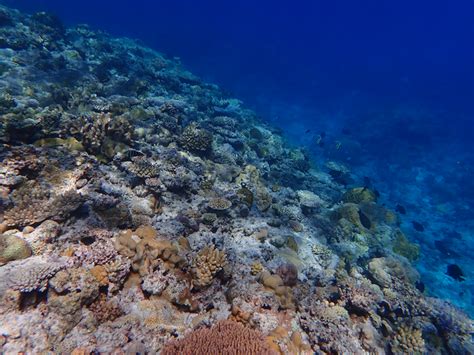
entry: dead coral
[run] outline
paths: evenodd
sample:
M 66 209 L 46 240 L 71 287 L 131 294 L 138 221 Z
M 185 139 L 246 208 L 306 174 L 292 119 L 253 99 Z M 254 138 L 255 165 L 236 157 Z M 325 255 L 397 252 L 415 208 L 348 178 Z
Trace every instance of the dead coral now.
M 225 252 L 217 249 L 216 249 L 214 245 L 203 248 L 198 254 L 197 254 L 193 261 L 193 267 L 192 269 L 194 277 L 193 284 L 198 287 L 205 287 L 210 285 L 214 277 L 217 273 L 223 269 L 227 262 Z
M 278 354 L 272 351 L 264 336 L 259 332 L 246 327 L 240 323 L 226 320 L 217 323 L 209 329 L 205 328 L 198 329 L 186 335 L 183 339 L 171 341 L 165 345 L 161 353 L 163 355 L 193 354 L 198 355 L 218 354 L 261 355 Z

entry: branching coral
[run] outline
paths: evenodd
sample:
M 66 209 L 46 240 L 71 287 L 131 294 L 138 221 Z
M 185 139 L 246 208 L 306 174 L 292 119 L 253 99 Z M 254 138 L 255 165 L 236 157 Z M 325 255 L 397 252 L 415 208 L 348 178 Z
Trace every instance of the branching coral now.
M 183 339 L 171 341 L 165 345 L 161 353 L 163 355 L 173 355 L 192 354 L 196 355 L 225 354 L 248 355 L 265 355 L 276 354 L 276 352 L 272 351 L 264 336 L 259 332 L 246 327 L 240 323 L 232 321 L 220 321 L 210 328 L 203 328 L 195 330 L 184 337 Z
M 223 269 L 227 262 L 226 256 L 225 252 L 217 249 L 213 245 L 204 248 L 197 254 L 193 261 L 193 266 L 192 270 L 193 272 L 194 278 L 193 282 L 195 286 L 200 287 L 205 287 L 210 285 L 214 277 L 217 273 Z

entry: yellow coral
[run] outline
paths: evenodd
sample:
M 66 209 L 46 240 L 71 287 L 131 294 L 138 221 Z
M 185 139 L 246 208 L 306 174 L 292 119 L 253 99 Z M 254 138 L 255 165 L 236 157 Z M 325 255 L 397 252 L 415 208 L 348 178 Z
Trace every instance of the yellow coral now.
M 203 248 L 198 254 L 197 254 L 193 261 L 193 267 L 192 269 L 194 276 L 193 284 L 198 287 L 203 287 L 207 286 L 211 284 L 215 274 L 222 270 L 222 269 L 226 264 L 226 256 L 225 252 L 217 249 L 216 249 L 214 245 Z
M 263 271 L 263 267 L 261 263 L 256 261 L 251 264 L 251 274 L 255 276 L 256 275 Z

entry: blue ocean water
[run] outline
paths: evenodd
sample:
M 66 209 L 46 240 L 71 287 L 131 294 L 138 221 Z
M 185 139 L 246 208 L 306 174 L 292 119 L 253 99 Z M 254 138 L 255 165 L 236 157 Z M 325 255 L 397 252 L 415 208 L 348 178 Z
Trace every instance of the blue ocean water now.
M 279 127 L 290 141 L 305 148 L 314 158 L 316 167 L 328 160 L 338 160 L 349 166 L 359 184 L 368 180 L 380 192 L 382 201 L 389 207 L 403 206 L 407 214 L 401 214 L 402 227 L 410 240 L 420 244 L 422 257 L 416 264 L 428 293 L 449 300 L 474 316 L 474 178 L 474 45 L 474 2 L 470 0 L 452 2 L 432 1 L 340 1 L 336 2 L 316 1 L 241 1 L 235 2 L 211 1 L 106 1 L 14 0 L 1 3 L 30 12 L 44 10 L 56 13 L 67 25 L 86 23 L 115 35 L 132 37 L 173 57 L 180 57 L 183 64 L 206 80 L 217 83 L 250 105 L 267 121 Z M 447 265 L 458 264 L 466 276 L 463 282 L 446 275 Z M 413 220 L 423 225 L 423 232 L 414 228 Z

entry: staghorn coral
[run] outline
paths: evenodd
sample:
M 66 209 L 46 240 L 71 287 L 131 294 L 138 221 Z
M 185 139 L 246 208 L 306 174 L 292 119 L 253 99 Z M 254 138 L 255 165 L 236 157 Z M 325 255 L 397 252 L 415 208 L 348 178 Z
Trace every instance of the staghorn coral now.
M 402 325 L 392 340 L 391 345 L 391 349 L 393 353 L 398 354 L 412 354 L 416 355 L 425 353 L 425 343 L 422 335 L 422 331 L 418 329 L 406 325 Z
M 187 150 L 195 153 L 204 154 L 209 153 L 212 147 L 213 138 L 211 133 L 204 129 L 200 128 L 195 124 L 193 123 L 184 128 L 180 138 L 180 142 L 183 147 Z
M 21 238 L 13 235 L 0 235 L 0 265 L 7 263 L 11 261 L 16 260 L 23 259 L 31 256 L 32 252 L 31 248 L 27 242 Z
M 194 354 L 196 355 L 221 354 L 252 355 L 268 355 L 277 353 L 271 349 L 264 336 L 259 332 L 246 327 L 238 322 L 228 320 L 215 323 L 210 329 L 202 328 L 194 331 L 186 335 L 183 339 L 177 340 L 173 340 L 167 343 L 160 353 L 163 355 Z
M 204 287 L 209 286 L 212 282 L 216 274 L 223 269 L 227 262 L 225 252 L 217 249 L 213 246 L 208 246 L 200 250 L 198 254 L 194 257 L 192 265 L 192 270 L 194 277 L 193 284 L 197 287 Z

